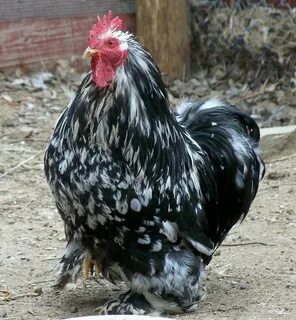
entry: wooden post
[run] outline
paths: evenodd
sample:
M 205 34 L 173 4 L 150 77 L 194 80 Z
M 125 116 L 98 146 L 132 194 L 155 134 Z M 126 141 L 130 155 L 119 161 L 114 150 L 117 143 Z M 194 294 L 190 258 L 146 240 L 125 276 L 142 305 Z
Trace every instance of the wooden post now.
M 142 45 L 150 51 L 160 68 L 165 80 L 181 79 L 184 80 L 189 71 L 190 65 L 190 52 L 189 33 L 188 12 L 189 10 L 187 0 L 137 0 L 136 6 L 137 36 Z

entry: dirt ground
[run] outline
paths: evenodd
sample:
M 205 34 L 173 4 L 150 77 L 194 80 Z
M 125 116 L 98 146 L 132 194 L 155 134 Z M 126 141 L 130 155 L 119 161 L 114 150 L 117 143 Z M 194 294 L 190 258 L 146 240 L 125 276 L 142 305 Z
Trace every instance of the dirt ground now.
M 108 297 L 117 295 L 120 289 L 102 280 L 90 279 L 84 287 L 81 283 L 69 286 L 64 291 L 58 291 L 53 288 L 55 277 L 53 269 L 56 262 L 65 245 L 62 222 L 56 210 L 44 177 L 43 168 L 43 152 L 54 123 L 61 111 L 67 104 L 71 91 L 62 83 L 44 90 L 42 81 L 33 86 L 26 86 L 27 78 L 12 82 L 8 79 L 1 97 L 0 120 L 0 248 L 0 318 L 11 319 L 58 319 L 82 315 L 94 315 L 94 308 L 102 304 Z M 235 227 L 217 252 L 211 264 L 207 282 L 208 294 L 196 313 L 176 317 L 180 319 L 296 319 L 296 199 L 296 140 L 291 140 L 287 150 L 277 151 L 271 144 L 266 146 L 274 152 L 267 162 L 267 174 L 261 185 L 258 195 L 249 214 L 242 225 Z

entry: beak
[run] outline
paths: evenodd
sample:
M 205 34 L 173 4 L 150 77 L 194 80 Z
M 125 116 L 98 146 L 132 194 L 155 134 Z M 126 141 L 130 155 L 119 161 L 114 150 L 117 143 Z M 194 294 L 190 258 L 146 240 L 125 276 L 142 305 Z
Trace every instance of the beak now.
M 84 50 L 83 59 L 90 58 L 90 57 L 98 52 L 99 51 L 95 49 L 91 49 L 90 47 L 87 47 L 85 51 Z

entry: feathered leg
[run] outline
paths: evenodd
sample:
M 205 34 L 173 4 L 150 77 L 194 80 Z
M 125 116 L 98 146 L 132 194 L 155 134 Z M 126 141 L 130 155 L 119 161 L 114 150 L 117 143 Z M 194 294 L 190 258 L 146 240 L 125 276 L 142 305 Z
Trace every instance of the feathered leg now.
M 64 255 L 62 257 L 55 268 L 57 273 L 58 278 L 55 287 L 61 289 L 65 287 L 68 282 L 75 282 L 79 274 L 80 274 L 83 262 L 87 255 L 87 252 L 83 244 L 79 241 L 70 241 L 65 249 Z
M 172 248 L 165 253 L 162 260 L 153 261 L 151 258 L 146 263 L 151 265 L 150 275 L 140 273 L 136 272 L 132 273 L 126 266 L 121 269 L 122 277 L 126 284 L 131 290 L 119 296 L 119 298 L 108 301 L 103 307 L 96 309 L 101 314 L 156 314 L 169 313 L 171 314 L 183 312 L 190 312 L 196 309 L 198 302 L 204 297 L 204 291 L 201 282 L 205 273 L 202 262 L 200 257 L 195 256 L 191 251 L 177 248 Z
M 94 271 L 96 275 L 99 275 L 101 271 L 100 265 L 97 260 L 95 260 L 91 252 L 79 241 L 73 241 L 69 242 L 65 250 L 64 254 L 58 263 L 56 269 L 58 277 L 57 282 L 54 286 L 60 289 L 64 288 L 68 282 L 75 282 L 81 272 L 82 273 L 82 277 L 84 284 L 88 278 L 90 273 L 93 274 Z
M 110 300 L 101 307 L 97 308 L 96 310 L 100 315 L 115 314 L 121 314 L 148 315 L 146 314 L 153 315 L 159 315 L 153 308 L 151 304 L 147 301 L 144 295 L 130 290 L 120 295 L 118 299 L 114 299 Z

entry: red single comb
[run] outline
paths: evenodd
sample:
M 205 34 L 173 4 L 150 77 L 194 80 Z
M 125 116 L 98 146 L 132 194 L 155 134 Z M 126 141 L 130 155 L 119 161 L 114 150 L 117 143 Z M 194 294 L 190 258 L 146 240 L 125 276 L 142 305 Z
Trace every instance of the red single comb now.
M 98 23 L 94 24 L 90 32 L 90 42 L 92 42 L 92 40 L 97 40 L 99 34 L 105 33 L 106 32 L 110 29 L 117 30 L 121 30 L 122 26 L 122 20 L 117 16 L 114 18 L 112 18 L 112 12 L 110 11 L 109 10 L 108 14 L 104 15 L 102 19 L 98 16 Z

